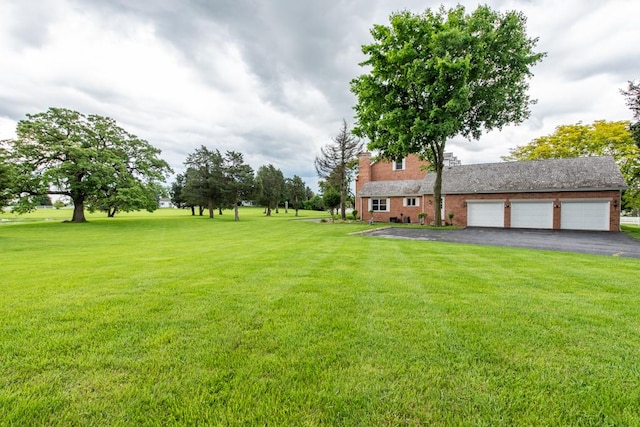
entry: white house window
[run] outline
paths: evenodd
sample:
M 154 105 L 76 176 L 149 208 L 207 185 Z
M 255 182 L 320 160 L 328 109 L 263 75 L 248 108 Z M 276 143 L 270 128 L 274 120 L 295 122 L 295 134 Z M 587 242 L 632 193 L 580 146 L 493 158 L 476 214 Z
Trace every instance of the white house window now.
M 375 212 L 387 212 L 388 210 L 388 199 L 384 198 L 374 198 L 370 200 L 370 210 L 374 211 Z
M 399 159 L 394 161 L 393 164 L 393 170 L 404 170 L 405 168 L 405 159 L 403 158 L 404 159 Z
M 405 198 L 404 201 L 403 206 L 407 206 L 412 207 L 419 206 L 419 199 L 417 198 Z

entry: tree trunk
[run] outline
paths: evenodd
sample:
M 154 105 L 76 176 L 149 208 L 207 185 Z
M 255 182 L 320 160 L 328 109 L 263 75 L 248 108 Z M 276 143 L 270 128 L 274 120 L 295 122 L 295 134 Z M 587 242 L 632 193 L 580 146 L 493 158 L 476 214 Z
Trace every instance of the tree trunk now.
M 341 176 L 340 195 L 341 199 L 340 200 L 340 214 L 342 221 L 346 220 L 346 187 L 344 182 L 345 180 L 344 176 Z
M 78 197 L 73 200 L 74 206 L 74 210 L 72 220 L 72 222 L 86 222 L 86 220 L 84 212 L 84 197 Z
M 234 219 L 235 221 L 239 221 L 239 209 L 238 204 L 239 206 L 239 201 L 236 197 L 236 199 L 234 203 Z
M 442 178 L 442 173 L 444 166 L 443 158 L 444 150 L 444 143 L 437 143 L 434 152 L 434 157 L 436 172 L 436 178 L 434 184 L 434 204 L 435 226 L 442 226 L 442 211 L 441 200 Z
M 214 211 L 213 200 L 209 199 L 211 200 L 208 200 L 208 204 L 209 218 L 214 218 Z
M 222 216 L 223 214 L 222 208 L 220 207 L 219 206 L 218 211 L 219 215 Z
M 195 216 L 195 206 L 191 206 L 191 215 L 194 216 Z

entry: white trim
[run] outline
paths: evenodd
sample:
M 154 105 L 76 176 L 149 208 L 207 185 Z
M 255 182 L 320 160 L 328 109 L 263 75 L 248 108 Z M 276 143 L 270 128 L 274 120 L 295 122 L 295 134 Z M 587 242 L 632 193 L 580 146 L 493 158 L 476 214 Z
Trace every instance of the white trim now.
M 403 198 L 403 207 L 419 207 L 420 205 L 420 198 L 417 196 L 406 196 L 404 197 Z M 411 199 L 415 201 L 415 204 L 410 204 L 409 205 L 408 200 Z
M 405 170 L 406 168 L 406 158 L 402 158 L 402 167 L 403 168 L 399 169 L 396 167 L 397 161 L 395 160 L 392 161 L 392 170 L 395 171 Z
M 384 210 L 375 210 L 373 211 L 374 213 L 379 212 L 390 212 L 390 198 L 384 197 L 371 197 L 370 199 L 369 197 L 368 211 L 372 211 L 373 209 L 373 200 L 386 200 L 386 209 Z

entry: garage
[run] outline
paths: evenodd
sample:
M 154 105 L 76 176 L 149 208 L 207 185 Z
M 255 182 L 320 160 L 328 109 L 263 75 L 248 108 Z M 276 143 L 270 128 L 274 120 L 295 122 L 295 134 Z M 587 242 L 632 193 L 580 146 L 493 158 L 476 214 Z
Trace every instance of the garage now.
M 511 227 L 514 228 L 553 229 L 553 204 L 551 200 L 547 200 L 545 201 L 511 201 Z
M 609 219 L 610 221 L 610 205 L 609 201 L 598 201 L 594 200 L 586 201 L 562 201 L 561 208 L 561 229 L 576 230 L 597 230 L 608 231 L 610 228 Z
M 497 202 L 493 201 L 489 202 L 479 201 L 467 202 L 467 226 L 476 227 L 504 227 L 504 202 L 502 201 Z

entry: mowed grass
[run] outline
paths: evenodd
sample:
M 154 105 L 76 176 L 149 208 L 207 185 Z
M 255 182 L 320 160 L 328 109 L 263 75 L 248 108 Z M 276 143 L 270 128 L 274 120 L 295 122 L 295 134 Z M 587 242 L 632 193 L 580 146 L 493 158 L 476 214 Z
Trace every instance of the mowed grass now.
M 350 233 L 371 228 L 366 223 L 336 224 L 295 220 L 292 211 L 265 218 L 260 209 L 244 209 L 236 223 L 230 210 L 212 220 L 176 210 L 122 215 L 109 219 L 95 213 L 87 224 L 63 224 L 70 211 L 46 211 L 26 217 L 34 222 L 0 226 L 0 425 L 296 425 L 360 426 L 387 425 L 640 425 L 640 260 L 493 247 L 375 238 Z

